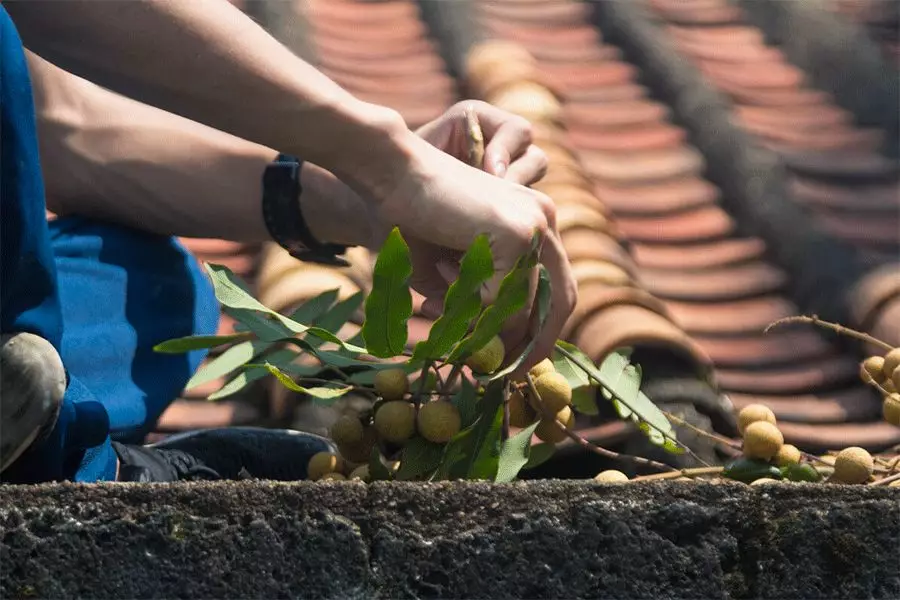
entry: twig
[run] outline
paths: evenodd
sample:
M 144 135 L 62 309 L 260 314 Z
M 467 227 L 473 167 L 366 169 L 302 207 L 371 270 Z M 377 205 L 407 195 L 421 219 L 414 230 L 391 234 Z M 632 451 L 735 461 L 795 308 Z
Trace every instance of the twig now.
M 793 316 L 780 319 L 771 323 L 765 328 L 764 333 L 768 333 L 770 329 L 776 326 L 789 323 L 810 323 L 825 328 L 830 329 L 839 334 L 849 336 L 865 342 L 879 346 L 887 350 L 891 350 L 892 346 L 868 334 L 857 331 L 836 323 L 829 322 L 819 319 L 817 315 L 810 316 Z
M 418 407 L 426 386 L 427 384 L 427 376 L 433 365 L 432 361 L 426 361 L 421 371 L 418 389 L 413 398 L 414 404 Z
M 462 364 L 456 363 L 458 364 L 454 364 L 448 377 L 441 389 L 441 396 L 450 396 L 451 394 L 452 388 L 461 372 L 462 368 Z
M 900 473 L 897 473 L 881 479 L 867 485 L 874 486 L 882 486 L 887 485 L 895 481 L 900 480 Z
M 647 481 L 656 480 L 675 479 L 681 477 L 687 477 L 691 478 L 700 475 L 713 475 L 722 473 L 724 470 L 724 466 L 691 468 L 678 470 L 674 472 L 660 473 L 636 477 L 631 481 Z
M 630 461 L 636 464 L 666 471 L 678 471 L 675 467 L 656 461 L 636 456 L 618 453 L 599 446 L 589 441 L 572 431 L 568 427 L 553 416 L 553 423 L 563 431 L 565 435 L 581 446 L 600 456 L 618 461 Z M 540 395 L 535 386 L 534 381 L 530 373 L 525 373 L 531 397 L 529 401 L 538 414 L 546 415 Z

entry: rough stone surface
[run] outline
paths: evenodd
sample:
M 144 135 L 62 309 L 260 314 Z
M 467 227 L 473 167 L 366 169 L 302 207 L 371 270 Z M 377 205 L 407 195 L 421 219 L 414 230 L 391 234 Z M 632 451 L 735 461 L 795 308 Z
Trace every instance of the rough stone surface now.
M 851 321 L 847 293 L 869 269 L 853 247 L 816 227 L 807 214 L 788 193 L 786 168 L 776 154 L 758 144 L 755 138 L 735 126 L 731 119 L 731 104 L 724 96 L 712 88 L 697 68 L 679 53 L 667 33 L 638 3 L 627 0 L 593 2 L 593 20 L 608 42 L 621 48 L 627 60 L 641 68 L 641 80 L 661 101 L 672 109 L 674 121 L 685 128 L 693 145 L 703 153 L 707 166 L 706 177 L 723 191 L 722 203 L 737 220 L 741 234 L 754 235 L 766 240 L 773 259 L 790 274 L 790 295 L 803 312 L 817 314 L 823 319 L 845 323 Z
M 55 485 L 0 488 L 0 597 L 7 598 L 814 598 L 900 598 L 900 493 L 897 489 L 793 484 L 752 488 L 738 484 L 662 483 L 603 485 L 587 482 L 545 481 L 529 483 L 364 484 L 353 482 L 279 484 L 254 482 L 141 485 Z

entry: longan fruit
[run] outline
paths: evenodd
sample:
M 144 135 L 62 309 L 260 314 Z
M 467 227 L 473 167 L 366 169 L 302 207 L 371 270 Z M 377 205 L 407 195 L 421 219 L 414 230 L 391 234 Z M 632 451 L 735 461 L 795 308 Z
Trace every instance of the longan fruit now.
M 793 464 L 799 464 L 802 457 L 800 450 L 796 446 L 789 444 L 783 444 L 774 457 L 775 463 L 779 466 L 785 466 Z
M 396 369 L 385 369 L 377 372 L 374 381 L 374 385 L 376 392 L 386 400 L 390 401 L 402 399 L 409 389 L 409 384 L 407 376 L 404 370 L 398 368 Z
M 893 348 L 883 357 L 882 374 L 885 379 L 891 379 L 896 371 L 898 366 L 900 366 L 900 348 Z
M 542 418 L 535 430 L 535 434 L 538 438 L 547 443 L 558 443 L 564 441 L 567 437 L 566 433 L 559 428 L 554 421 L 554 419 L 565 424 L 567 428 L 571 428 L 574 424 L 575 416 L 569 406 L 564 406 L 561 410 L 556 413 L 555 417 Z
M 320 452 L 313 455 L 310 459 L 307 466 L 307 478 L 311 480 L 318 480 L 328 474 L 342 470 L 343 466 L 343 461 L 341 457 L 335 454 L 328 452 Z
M 413 404 L 404 400 L 394 400 L 382 404 L 378 409 L 374 418 L 374 426 L 381 439 L 397 444 L 401 444 L 406 441 L 415 433 L 416 417 L 416 410 Z
M 505 347 L 502 340 L 499 336 L 494 336 L 487 344 L 472 354 L 465 360 L 465 364 L 474 372 L 478 374 L 487 374 L 492 373 L 498 369 L 502 364 L 505 357 Z
M 751 404 L 744 407 L 738 414 L 738 423 L 739 431 L 743 434 L 745 430 L 751 423 L 758 422 L 767 422 L 776 426 L 776 418 L 774 412 L 767 406 L 760 404 Z
M 884 358 L 879 356 L 870 356 L 860 363 L 860 377 L 862 381 L 868 384 L 872 383 L 872 381 L 881 381 L 883 373 L 882 372 L 884 365 Z
M 892 482 L 886 487 L 900 487 L 900 480 L 896 480 Z
M 869 452 L 862 448 L 858 447 L 849 447 L 842 450 L 836 457 L 834 467 L 834 472 L 831 477 L 831 480 L 838 483 L 851 484 L 861 484 L 866 482 L 871 476 L 874 470 L 874 461 Z
M 891 380 L 896 391 L 900 392 L 900 369 L 895 369 L 892 375 Z
M 361 480 L 365 482 L 369 482 L 371 478 L 368 465 L 362 465 L 353 470 L 350 474 L 349 477 L 350 480 Z
M 881 387 L 886 391 L 888 395 L 895 393 L 897 390 L 891 379 L 887 379 L 881 383 Z
M 323 475 L 319 480 L 320 481 L 330 480 L 339 481 L 346 481 L 347 478 L 342 474 L 337 472 L 331 472 Z
M 763 485 L 779 483 L 778 479 L 768 478 L 764 477 L 764 478 L 757 479 L 750 483 L 751 486 L 759 486 Z
M 744 431 L 743 442 L 743 455 L 749 458 L 755 458 L 765 460 L 771 460 L 779 451 L 784 443 L 784 439 L 783 435 L 775 425 L 767 421 L 756 421 L 749 424 Z
M 445 400 L 436 400 L 424 404 L 419 408 L 417 419 L 418 431 L 426 440 L 437 443 L 446 443 L 461 430 L 461 417 L 458 408 L 450 402 Z
M 541 399 L 542 407 L 550 414 L 557 413 L 572 402 L 572 389 L 566 378 L 561 374 L 555 371 L 544 373 L 544 374 L 534 380 L 534 386 Z
M 522 429 L 527 427 L 534 423 L 537 418 L 537 414 L 528 402 L 521 391 L 516 390 L 510 395 L 509 402 L 509 424 L 513 427 Z
M 361 442 L 364 436 L 364 428 L 358 417 L 351 415 L 344 415 L 337 419 L 330 429 L 330 437 L 337 445 L 353 445 Z
M 377 441 L 377 433 L 374 427 L 366 425 L 363 429 L 363 437 L 359 442 L 351 444 L 344 444 L 338 443 L 338 448 L 342 457 L 352 462 L 366 464 L 369 460 L 373 449 Z
M 622 472 L 618 470 L 605 470 L 596 475 L 593 479 L 597 482 L 606 483 L 619 483 L 628 482 L 629 478 Z
M 538 363 L 532 367 L 529 371 L 529 373 L 534 380 L 546 373 L 556 371 L 555 366 L 551 360 L 547 358 Z
M 885 421 L 895 426 L 900 427 L 900 393 L 893 393 L 884 398 L 883 405 L 883 415 Z

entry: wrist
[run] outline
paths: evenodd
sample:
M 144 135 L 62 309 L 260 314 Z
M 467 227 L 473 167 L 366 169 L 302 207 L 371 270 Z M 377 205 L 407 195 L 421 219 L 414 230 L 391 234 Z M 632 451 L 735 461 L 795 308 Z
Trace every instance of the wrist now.
M 337 119 L 343 124 L 335 128 L 335 139 L 338 143 L 326 148 L 321 159 L 309 159 L 330 171 L 339 182 L 343 182 L 367 200 L 381 201 L 389 197 L 409 171 L 415 155 L 413 148 L 415 135 L 409 128 L 399 113 L 393 109 L 355 99 L 349 103 L 341 103 Z
M 310 231 L 317 240 L 326 243 L 373 248 L 377 242 L 375 230 L 376 219 L 369 205 L 352 189 L 327 170 L 308 162 L 304 162 L 301 173 L 302 192 L 299 199 L 301 210 Z

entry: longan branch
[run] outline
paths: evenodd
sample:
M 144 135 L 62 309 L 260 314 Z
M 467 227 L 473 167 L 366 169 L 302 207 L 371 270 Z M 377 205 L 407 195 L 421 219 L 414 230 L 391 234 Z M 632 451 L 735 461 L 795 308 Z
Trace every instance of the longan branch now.
M 581 364 L 580 360 L 560 345 L 556 345 L 555 349 L 562 354 L 581 369 L 588 377 L 611 394 L 613 398 L 627 408 L 643 422 L 648 426 L 656 430 L 680 448 L 703 464 L 707 464 L 684 444 L 641 417 L 640 413 L 633 408 L 627 401 L 623 400 L 619 394 L 594 376 L 586 369 Z
M 617 461 L 630 461 L 636 464 L 666 471 L 678 470 L 669 465 L 641 457 L 618 453 L 604 448 L 592 443 L 569 429 L 566 425 L 558 420 L 553 416 L 553 423 L 568 437 L 576 443 L 597 455 Z M 543 403 L 539 393 L 534 384 L 534 380 L 529 372 L 526 378 L 531 397 L 529 401 L 539 415 L 546 414 L 542 409 Z
M 724 467 L 720 466 L 703 467 L 682 469 L 671 472 L 654 474 L 636 477 L 630 481 L 646 481 L 659 480 L 676 479 L 680 477 L 685 477 L 692 478 L 703 475 L 715 475 L 720 474 L 724 471 Z
M 820 319 L 815 315 L 811 316 L 793 316 L 780 319 L 771 323 L 765 328 L 764 333 L 768 333 L 770 329 L 783 324 L 794 323 L 810 323 L 825 328 L 829 329 L 839 334 L 855 338 L 859 340 L 879 346 L 887 350 L 891 350 L 893 346 L 868 334 L 857 331 L 839 324 L 826 321 Z
M 878 480 L 867 485 L 874 486 L 884 486 L 896 481 L 900 480 L 900 472 Z

